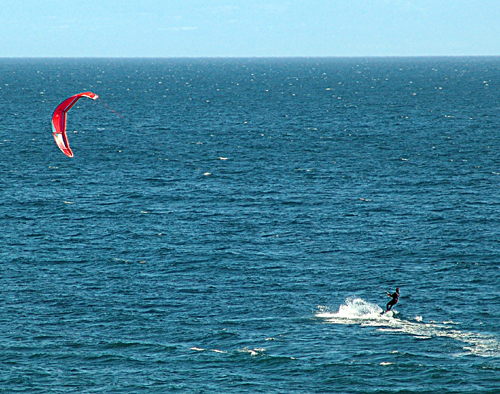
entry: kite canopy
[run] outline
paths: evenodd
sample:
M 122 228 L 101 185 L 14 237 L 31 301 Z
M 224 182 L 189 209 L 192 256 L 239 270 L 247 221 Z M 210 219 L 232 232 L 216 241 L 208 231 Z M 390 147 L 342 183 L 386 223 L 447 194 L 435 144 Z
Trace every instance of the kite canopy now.
M 53 114 L 52 121 L 53 136 L 57 145 L 66 156 L 70 157 L 74 156 L 69 144 L 66 132 L 66 123 L 67 113 L 75 104 L 81 97 L 86 97 L 96 101 L 99 96 L 91 92 L 84 92 L 75 95 L 68 98 L 58 105 Z

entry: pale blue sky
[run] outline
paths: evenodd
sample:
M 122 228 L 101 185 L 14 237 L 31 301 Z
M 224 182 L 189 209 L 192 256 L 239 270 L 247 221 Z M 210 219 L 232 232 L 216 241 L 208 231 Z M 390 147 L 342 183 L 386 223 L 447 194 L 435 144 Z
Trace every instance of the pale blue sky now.
M 321 56 L 402 56 L 457 55 L 500 55 L 500 0 L 174 0 L 0 0 L 0 57 L 244 57 Z

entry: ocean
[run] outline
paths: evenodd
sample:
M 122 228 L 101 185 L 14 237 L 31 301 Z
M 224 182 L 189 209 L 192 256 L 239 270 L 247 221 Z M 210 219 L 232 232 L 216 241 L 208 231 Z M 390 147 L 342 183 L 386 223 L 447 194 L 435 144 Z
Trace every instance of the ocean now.
M 0 325 L 0 392 L 13 393 L 500 393 L 500 57 L 434 57 L 420 58 L 0 59 Z M 100 95 L 96 101 L 83 98 L 68 112 L 67 131 L 75 157 L 69 159 L 58 149 L 52 136 L 51 119 L 55 107 L 66 98 L 88 90 Z M 397 286 L 402 295 L 392 314 L 380 314 Z

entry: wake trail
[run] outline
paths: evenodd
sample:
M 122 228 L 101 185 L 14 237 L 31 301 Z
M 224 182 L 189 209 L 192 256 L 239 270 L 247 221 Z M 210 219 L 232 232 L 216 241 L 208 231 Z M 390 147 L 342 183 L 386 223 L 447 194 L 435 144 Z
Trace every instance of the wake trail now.
M 426 323 L 421 316 L 416 316 L 412 319 L 400 318 L 396 310 L 381 314 L 383 310 L 380 306 L 357 297 L 350 297 L 345 300 L 344 304 L 340 305 L 337 312 L 331 312 L 328 307 L 319 306 L 315 316 L 330 324 L 355 325 L 377 327 L 377 331 L 391 333 L 410 335 L 419 340 L 428 340 L 438 337 L 450 338 L 464 343 L 463 349 L 466 353 L 484 357 L 500 357 L 500 340 L 493 335 L 458 330 L 459 323 L 449 321 L 441 323 L 433 322 Z

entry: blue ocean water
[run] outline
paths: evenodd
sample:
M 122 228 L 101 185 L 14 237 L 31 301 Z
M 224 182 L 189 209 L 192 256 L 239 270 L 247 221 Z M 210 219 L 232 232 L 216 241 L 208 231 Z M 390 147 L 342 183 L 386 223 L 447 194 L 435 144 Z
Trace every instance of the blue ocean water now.
M 328 58 L 320 59 L 0 59 L 0 322 L 0 392 L 42 393 L 500 393 L 500 143 L 500 58 Z M 88 90 L 101 96 L 97 101 L 82 99 L 68 114 L 68 138 L 76 157 L 69 159 L 59 151 L 51 134 L 51 112 L 66 97 Z M 394 314 L 379 315 L 396 286 L 402 289 Z

